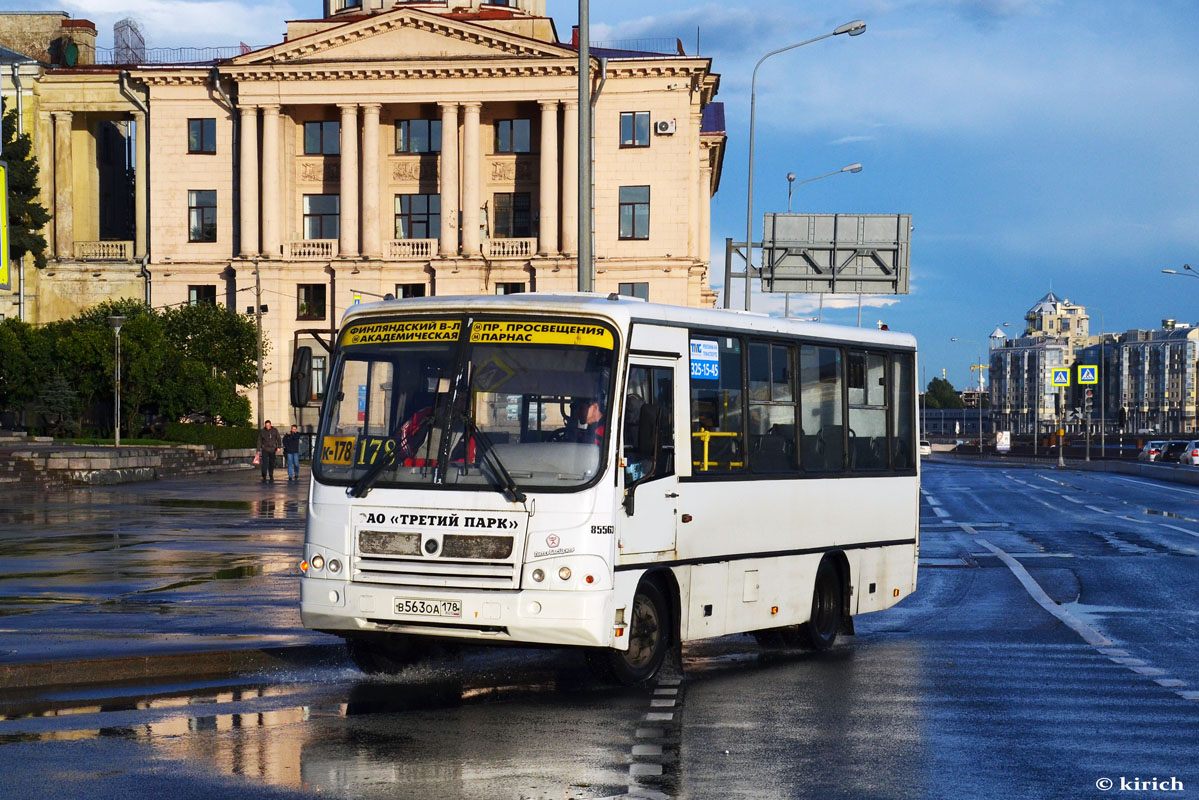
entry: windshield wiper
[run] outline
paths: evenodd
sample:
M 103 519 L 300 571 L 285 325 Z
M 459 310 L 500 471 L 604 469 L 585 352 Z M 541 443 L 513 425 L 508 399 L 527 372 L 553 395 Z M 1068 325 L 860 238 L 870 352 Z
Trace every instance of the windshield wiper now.
M 361 498 L 366 496 L 372 488 L 374 483 L 387 466 L 387 459 L 383 458 L 378 458 L 367 470 L 347 491 L 348 496 L 356 498 Z
M 495 469 L 496 474 L 502 483 L 499 487 L 506 498 L 510 498 L 512 502 L 526 503 L 527 495 L 520 490 L 511 474 L 495 451 L 495 445 L 488 435 L 481 430 L 471 415 L 463 414 L 464 427 L 468 436 L 474 435 L 484 447 L 482 454 L 484 458 L 490 457 Z

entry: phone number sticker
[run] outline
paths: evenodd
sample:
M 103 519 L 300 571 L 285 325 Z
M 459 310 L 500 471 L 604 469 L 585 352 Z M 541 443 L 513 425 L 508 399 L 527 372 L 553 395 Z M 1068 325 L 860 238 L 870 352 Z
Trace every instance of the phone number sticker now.
M 718 380 L 720 376 L 719 343 L 715 341 L 703 340 L 691 340 L 690 345 L 690 374 L 692 379 L 707 380 Z

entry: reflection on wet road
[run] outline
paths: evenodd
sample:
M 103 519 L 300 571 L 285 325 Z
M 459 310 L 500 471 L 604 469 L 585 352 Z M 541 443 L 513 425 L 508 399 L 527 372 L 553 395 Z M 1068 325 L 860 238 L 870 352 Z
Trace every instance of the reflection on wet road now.
M 601 798 L 626 796 L 688 798 L 1066 798 L 1103 796 L 1096 782 L 1170 777 L 1199 790 L 1199 654 L 1199 525 L 1185 523 L 1199 509 L 1199 495 L 1074 473 L 935 466 L 925 470 L 920 584 L 916 595 L 887 612 L 857 618 L 857 632 L 826 654 L 762 650 L 746 635 L 688 644 L 681 683 L 621 691 L 591 683 L 577 654 L 565 650 L 465 648 L 388 679 L 367 680 L 342 663 L 215 684 L 111 688 L 0 698 L 0 768 L 13 777 L 4 796 L 239 797 L 456 798 Z M 1044 596 L 1040 601 L 1017 576 L 1020 569 Z M 1092 631 L 1104 644 L 1089 643 L 1078 631 Z

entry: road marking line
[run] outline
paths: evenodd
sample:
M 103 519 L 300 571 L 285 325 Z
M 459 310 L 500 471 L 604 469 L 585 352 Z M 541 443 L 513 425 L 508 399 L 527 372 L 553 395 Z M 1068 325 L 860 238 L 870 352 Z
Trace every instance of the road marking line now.
M 663 721 L 671 721 L 673 718 L 673 713 L 665 712 L 648 712 L 643 718 L 646 722 Z
M 943 518 L 949 516 L 949 512 L 940 506 L 933 506 L 932 508 L 938 517 Z
M 1193 536 L 1199 537 L 1199 533 L 1186 529 L 1171 524 L 1165 523 L 1157 523 L 1160 525 L 1167 528 Z
M 676 706 L 676 700 L 662 698 L 664 699 L 651 699 L 651 708 L 670 708 Z
M 1088 505 L 1085 507 L 1099 513 L 1110 514 L 1114 512 L 1107 510 L 1097 507 L 1093 505 Z
M 649 763 L 635 763 L 630 765 L 628 773 L 632 776 L 658 776 L 662 775 L 662 765 Z
M 1132 671 L 1139 674 L 1147 676 L 1157 676 L 1164 675 L 1165 671 L 1159 668 L 1148 666 L 1143 666 L 1139 667 L 1131 667 Z
M 970 535 L 975 536 L 979 535 L 977 530 L 974 529 L 971 525 L 964 523 L 959 523 L 959 527 L 966 533 Z
M 1178 679 L 1168 678 L 1163 678 L 1155 680 L 1157 684 L 1167 688 L 1176 688 L 1183 687 L 1187 685 L 1184 681 Z
M 644 745 L 635 745 L 632 749 L 633 756 L 661 756 L 664 752 L 661 744 L 646 744 Z
M 1184 489 L 1172 484 L 1155 483 L 1147 481 L 1114 476 L 1109 474 L 1109 477 L 1117 481 L 1148 486 L 1160 489 L 1174 493 L 1186 493 L 1199 495 L 1199 491 Z
M 1113 662 L 1122 666 L 1143 666 L 1147 664 L 1144 660 L 1133 657 L 1109 657 Z
M 677 687 L 659 687 L 654 690 L 654 695 L 677 695 L 679 691 Z
M 1098 650 L 1101 654 L 1109 656 L 1116 656 L 1127 657 L 1131 654 L 1127 650 L 1115 648 L 1106 648 Z
M 1138 524 L 1147 525 L 1152 523 L 1146 520 L 1140 520 L 1130 517 L 1126 515 L 1120 515 L 1118 518 L 1132 522 Z
M 1073 503 L 1080 504 L 1084 504 L 1086 501 L 1079 499 L 1063 494 L 1063 499 Z
M 1184 699 L 1191 700 L 1199 700 L 1199 691 L 1189 690 L 1176 691 L 1176 694 Z
M 662 738 L 665 733 L 663 728 L 637 728 L 635 734 L 636 738 Z
M 926 502 L 931 506 L 939 506 L 941 502 L 931 495 L 926 493 L 925 496 Z
M 1065 609 L 1054 602 L 1023 566 L 1004 551 L 984 539 L 978 539 L 979 543 L 997 555 L 1021 583 L 1032 598 L 1048 612 L 1077 633 L 1085 641 L 1094 647 L 1109 647 L 1115 643 L 1071 614 Z

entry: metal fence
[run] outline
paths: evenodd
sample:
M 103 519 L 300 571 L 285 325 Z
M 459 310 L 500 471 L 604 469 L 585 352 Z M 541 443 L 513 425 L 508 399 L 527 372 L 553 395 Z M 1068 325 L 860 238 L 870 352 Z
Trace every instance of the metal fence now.
M 235 57 L 259 48 L 255 46 L 244 46 L 237 45 L 221 47 L 147 48 L 132 54 L 129 48 L 95 48 L 95 63 L 108 65 L 213 63 Z

